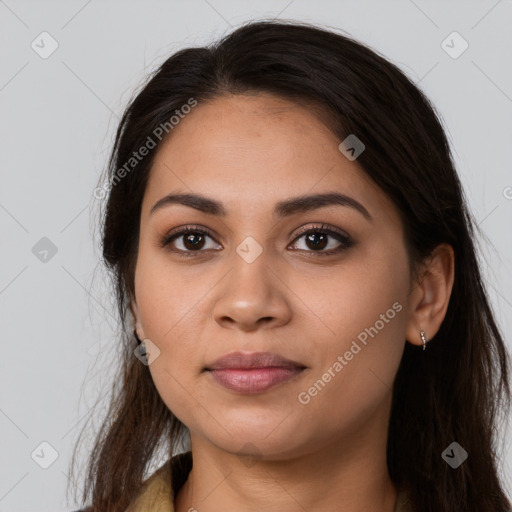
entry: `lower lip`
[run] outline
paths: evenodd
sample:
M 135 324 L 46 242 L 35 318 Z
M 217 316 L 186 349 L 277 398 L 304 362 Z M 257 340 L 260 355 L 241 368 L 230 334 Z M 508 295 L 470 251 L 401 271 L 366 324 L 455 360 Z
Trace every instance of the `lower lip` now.
M 265 367 L 266 368 L 243 369 L 228 369 L 208 370 L 216 382 L 228 389 L 240 393 L 253 394 L 263 392 L 281 383 L 286 382 L 302 372 L 303 368 Z

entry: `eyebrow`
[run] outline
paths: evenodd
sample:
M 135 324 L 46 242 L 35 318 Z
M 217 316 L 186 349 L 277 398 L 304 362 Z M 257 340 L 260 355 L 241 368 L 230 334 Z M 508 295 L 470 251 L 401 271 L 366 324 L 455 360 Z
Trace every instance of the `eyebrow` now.
M 274 216 L 283 217 L 290 216 L 296 213 L 300 213 L 315 210 L 323 207 L 335 205 L 349 207 L 354 209 L 361 213 L 367 220 L 371 222 L 373 218 L 368 211 L 360 202 L 349 196 L 338 193 L 321 193 L 319 194 L 298 196 L 278 202 L 275 206 L 274 211 Z M 173 204 L 178 204 L 193 208 L 206 214 L 222 217 L 227 217 L 227 211 L 222 203 L 214 199 L 195 193 L 170 193 L 156 202 L 150 210 L 150 215 L 163 208 Z

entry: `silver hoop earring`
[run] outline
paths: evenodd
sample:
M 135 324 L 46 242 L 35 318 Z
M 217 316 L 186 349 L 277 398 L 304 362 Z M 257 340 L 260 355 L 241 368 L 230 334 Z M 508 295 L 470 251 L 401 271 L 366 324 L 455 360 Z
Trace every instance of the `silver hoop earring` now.
M 426 345 L 427 341 L 425 337 L 425 332 L 422 330 L 420 330 L 420 335 L 423 345 L 423 352 L 426 348 Z

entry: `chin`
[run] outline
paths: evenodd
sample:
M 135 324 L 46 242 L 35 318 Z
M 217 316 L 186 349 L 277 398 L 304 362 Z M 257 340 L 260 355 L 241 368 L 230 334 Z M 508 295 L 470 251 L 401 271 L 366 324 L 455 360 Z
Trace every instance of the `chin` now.
M 307 439 L 298 438 L 296 433 L 300 430 L 298 425 L 290 429 L 277 429 L 273 432 L 276 426 L 268 424 L 264 427 L 249 428 L 246 426 L 238 428 L 233 423 L 229 434 L 220 427 L 207 430 L 207 435 L 202 435 L 212 444 L 223 450 L 241 458 L 241 462 L 246 458 L 257 460 L 282 460 L 299 455 L 307 452 L 306 446 L 308 443 Z

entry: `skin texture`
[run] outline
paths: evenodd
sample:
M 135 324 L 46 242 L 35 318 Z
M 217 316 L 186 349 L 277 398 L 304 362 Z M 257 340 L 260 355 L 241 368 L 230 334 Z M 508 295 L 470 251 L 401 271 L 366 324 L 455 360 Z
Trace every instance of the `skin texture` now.
M 184 512 L 192 507 L 203 512 L 242 510 L 247 511 L 394 511 L 397 493 L 386 466 L 386 441 L 391 402 L 391 388 L 406 342 L 421 346 L 420 328 L 432 339 L 445 316 L 453 281 L 453 249 L 445 244 L 438 247 L 429 263 L 427 275 L 411 284 L 402 224 L 394 205 L 354 161 L 350 161 L 337 149 L 340 142 L 307 108 L 269 94 L 229 95 L 199 105 L 177 125 L 156 156 L 142 204 L 139 250 L 135 276 L 135 295 L 131 304 L 139 339 L 149 338 L 161 351 L 149 368 L 157 389 L 167 406 L 190 430 L 194 467 L 175 501 L 176 512 Z M 238 351 L 271 351 L 305 365 L 307 369 L 291 380 L 259 394 L 241 394 L 220 387 L 203 368 L 227 352 Z M 332 192 L 344 193 L 362 203 L 372 216 L 371 222 L 353 207 L 330 206 L 281 218 L 272 215 L 275 203 L 298 195 Z M 182 205 L 169 205 L 150 214 L 151 206 L 170 192 L 197 193 L 222 201 L 228 213 L 223 219 Z M 163 249 L 159 243 L 171 229 L 190 224 L 213 231 L 191 258 L 181 258 L 169 249 L 193 252 L 183 235 Z M 341 245 L 331 234 L 319 249 L 296 234 L 301 227 L 320 228 L 322 223 L 348 234 L 354 245 L 330 256 L 318 254 Z M 402 308 L 365 344 L 339 372 L 332 369 L 362 331 L 373 326 L 397 302 Z M 249 236 L 256 240 L 263 252 L 250 264 L 235 250 Z M 330 380 L 305 404 L 298 400 L 299 393 L 306 392 L 331 368 Z

